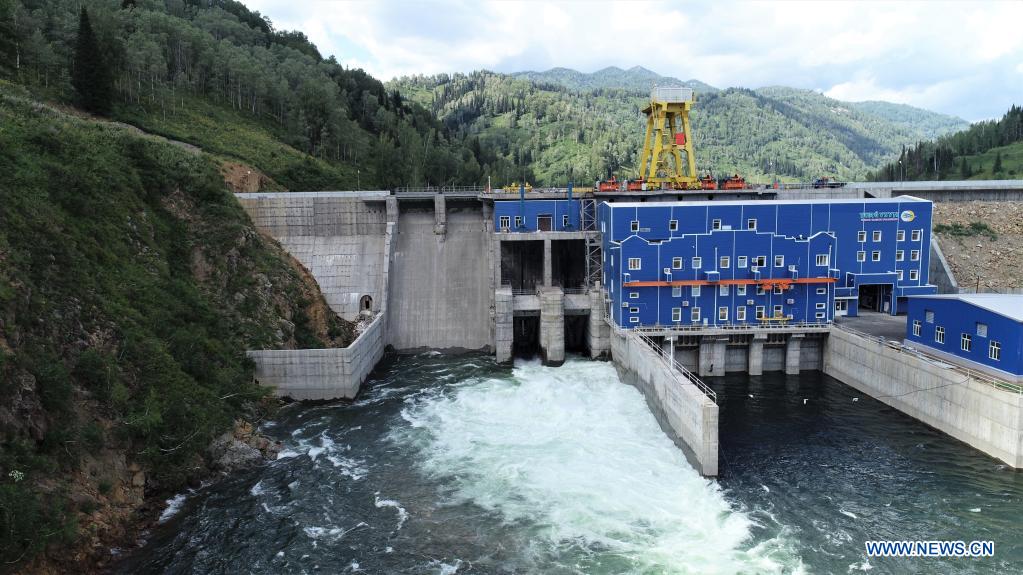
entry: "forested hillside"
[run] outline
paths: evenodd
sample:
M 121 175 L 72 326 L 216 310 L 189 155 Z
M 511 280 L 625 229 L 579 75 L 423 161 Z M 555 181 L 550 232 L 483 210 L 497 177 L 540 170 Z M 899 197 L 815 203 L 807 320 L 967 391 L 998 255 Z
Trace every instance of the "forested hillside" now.
M 622 89 L 641 94 L 648 93 L 653 85 L 680 85 L 689 87 L 704 95 L 720 90 L 698 80 L 680 80 L 676 78 L 663 76 L 640 66 L 635 66 L 627 70 L 612 66 L 590 73 L 584 73 L 566 68 L 554 68 L 541 72 L 529 71 L 510 74 L 514 77 L 525 79 L 541 84 L 550 84 L 559 85 L 575 91 L 590 91 L 598 89 Z
M 645 125 L 642 113 L 652 83 L 672 82 L 640 67 L 629 70 L 609 69 L 596 73 L 592 79 L 571 70 L 557 69 L 544 73 L 525 73 L 511 76 L 487 72 L 402 78 L 390 84 L 411 99 L 432 109 L 454 134 L 480 142 L 480 148 L 509 159 L 525 177 L 544 183 L 565 182 L 570 168 L 578 179 L 606 176 L 610 170 L 622 176 L 634 173 Z M 701 90 L 697 85 L 697 103 L 693 115 L 698 169 L 722 176 L 739 171 L 752 180 L 767 181 L 772 174 L 786 180 L 808 180 L 823 176 L 844 179 L 863 178 L 869 170 L 898 154 L 902 146 L 966 126 L 962 120 L 911 108 L 875 103 L 853 104 L 833 100 L 815 92 L 785 88 Z M 624 87 L 607 88 L 609 76 Z
M 109 98 L 94 111 L 200 147 L 208 151 L 257 166 L 280 185 L 290 189 L 356 189 L 444 183 L 478 183 L 503 166 L 504 158 L 483 158 L 457 139 L 453 140 L 428 110 L 410 103 L 361 70 L 347 69 L 332 58 L 324 59 L 301 32 L 277 31 L 268 19 L 231 0 L 0 0 L 0 72 L 47 98 L 84 105 L 72 87 L 76 67 L 95 66 L 96 78 L 109 77 Z M 86 6 L 99 45 L 100 63 L 75 61 L 80 7 Z
M 933 141 L 923 141 L 902 151 L 898 159 L 889 163 L 871 175 L 872 179 L 884 181 L 901 180 L 997 179 L 1010 179 L 1023 178 L 1023 108 L 1015 104 L 1001 119 L 975 123 L 967 129 L 941 137 Z

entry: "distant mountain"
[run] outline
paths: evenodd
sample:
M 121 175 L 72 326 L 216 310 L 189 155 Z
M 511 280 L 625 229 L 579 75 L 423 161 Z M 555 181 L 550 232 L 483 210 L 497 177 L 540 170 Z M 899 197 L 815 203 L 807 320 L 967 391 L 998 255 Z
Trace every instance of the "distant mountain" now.
M 539 83 L 557 84 L 574 91 L 589 91 L 601 89 L 621 89 L 631 92 L 648 93 L 654 85 L 682 85 L 692 88 L 699 93 L 717 93 L 719 89 L 694 79 L 684 81 L 671 77 L 663 76 L 640 66 L 635 66 L 626 70 L 611 66 L 592 73 L 585 73 L 566 68 L 555 68 L 542 72 L 529 71 L 513 73 L 511 76 Z
M 854 103 L 838 101 L 813 91 L 774 87 L 752 90 L 737 88 L 720 90 L 694 80 L 683 82 L 637 67 L 627 70 L 609 67 L 589 75 L 564 68 L 507 75 L 486 72 L 402 78 L 388 84 L 410 99 L 431 109 L 455 139 L 479 140 L 478 148 L 504 159 L 514 167 L 512 173 L 494 171 L 494 177 L 510 181 L 525 177 L 539 184 L 565 183 L 570 172 L 578 182 L 607 176 L 610 171 L 626 178 L 635 174 L 645 123 L 641 112 L 653 84 L 681 83 L 694 87 L 698 100 L 692 116 L 698 171 L 721 175 L 739 172 L 754 181 L 766 181 L 775 176 L 791 181 L 806 181 L 825 176 L 846 180 L 861 179 L 898 155 L 903 148 L 968 126 L 963 120 L 915 108 L 882 102 Z

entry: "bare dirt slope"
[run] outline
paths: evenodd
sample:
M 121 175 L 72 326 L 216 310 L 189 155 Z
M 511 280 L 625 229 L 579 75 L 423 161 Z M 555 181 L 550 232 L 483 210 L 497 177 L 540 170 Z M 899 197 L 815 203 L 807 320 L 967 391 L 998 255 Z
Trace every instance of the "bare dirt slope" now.
M 959 285 L 963 288 L 977 288 L 979 279 L 980 291 L 1004 291 L 1009 288 L 1023 288 L 1023 217 L 1023 204 L 1011 202 L 974 202 L 934 203 L 934 217 L 935 235 Z

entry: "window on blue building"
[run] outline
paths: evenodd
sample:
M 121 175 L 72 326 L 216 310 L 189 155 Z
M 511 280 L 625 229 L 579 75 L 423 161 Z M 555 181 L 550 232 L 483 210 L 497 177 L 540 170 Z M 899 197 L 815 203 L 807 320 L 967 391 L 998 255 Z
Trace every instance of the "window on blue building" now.
M 523 217 L 521 216 L 515 216 L 514 223 L 515 221 L 515 228 L 519 228 L 523 226 Z
M 819 295 L 826 295 L 827 293 L 827 288 L 825 287 L 820 287 L 816 288 L 816 294 Z
M 736 308 L 736 321 L 746 321 L 746 306 L 740 306 Z
M 639 230 L 639 221 L 637 220 L 633 220 L 632 222 L 631 220 L 630 228 L 632 232 L 638 232 Z
M 985 323 L 976 322 L 976 334 L 981 337 L 987 337 L 987 333 L 988 327 Z
M 857 241 L 862 243 L 866 241 L 866 231 L 859 231 L 857 235 Z
M 898 230 L 897 233 L 897 241 L 901 241 L 900 242 L 905 240 L 905 230 Z
M 857 262 L 864 262 L 865 260 L 865 251 L 858 251 L 857 254 Z
M 712 221 L 712 229 L 715 230 L 719 230 L 721 229 L 721 225 L 722 223 L 720 219 L 715 219 L 713 220 Z
M 741 296 L 745 296 L 746 294 L 747 289 L 746 285 L 739 285 L 736 290 L 736 294 Z
M 934 311 L 930 310 L 925 310 L 925 322 L 933 324 L 934 322 Z
M 773 308 L 773 317 L 782 317 L 783 315 L 783 306 L 781 305 L 775 305 Z
M 911 237 L 912 241 L 920 241 L 921 239 L 922 231 L 918 229 L 914 230 L 912 230 Z
M 765 306 L 756 306 L 755 311 L 755 318 L 758 320 L 764 319 L 765 311 Z
M 701 269 L 702 265 L 702 257 L 697 256 L 692 258 L 692 268 L 695 269 Z
M 562 218 L 562 226 L 566 228 L 569 224 L 569 215 L 565 214 L 564 214 Z
M 699 322 L 701 319 L 701 312 L 700 307 L 693 307 L 691 310 L 691 320 L 694 322 Z
M 876 262 L 880 261 L 880 251 L 872 251 L 872 261 Z
M 681 257 L 674 257 L 672 260 L 672 268 L 675 269 L 682 269 L 683 267 L 683 258 Z
M 723 285 L 719 286 L 719 295 L 722 296 L 728 296 L 729 294 L 729 286 L 727 285 Z
M 697 297 L 701 295 L 701 286 L 697 285 L 691 287 L 691 294 L 693 297 Z
M 784 267 L 784 255 L 776 255 L 774 259 L 774 263 L 775 267 Z
M 682 297 L 682 287 L 680 286 L 673 286 L 672 289 L 672 297 Z
M 628 270 L 641 270 L 641 258 L 628 258 Z
M 920 255 L 920 251 L 918 250 L 912 250 L 911 253 L 911 261 L 919 261 Z
M 898 281 L 902 281 L 903 279 L 903 270 L 897 270 L 896 273 L 897 279 Z
M 669 231 L 677 231 L 678 229 L 678 220 L 673 219 L 669 221 Z
M 753 218 L 751 218 L 747 220 L 747 229 L 750 230 L 756 230 L 757 228 L 757 219 Z
M 919 337 L 921 333 L 921 324 L 920 320 L 914 320 L 913 323 L 912 330 L 912 334 L 915 336 Z
M 763 295 L 766 293 L 763 285 L 758 284 L 757 287 L 756 294 L 759 295 Z
M 730 257 L 728 256 L 720 256 L 719 261 L 719 268 L 723 269 L 731 267 L 730 266 Z
M 829 266 L 829 254 L 818 254 L 816 257 L 816 266 Z
M 639 318 L 637 317 L 630 317 L 629 320 L 630 323 L 639 323 Z
M 1001 347 L 1000 342 L 996 341 L 991 341 L 989 344 L 989 353 L 988 355 L 989 359 L 996 360 L 996 361 L 1000 360 L 1000 351 Z
M 765 255 L 756 256 L 754 260 L 754 265 L 758 267 L 766 267 L 766 257 Z
M 672 322 L 676 323 L 681 322 L 681 312 L 682 312 L 681 308 L 672 308 Z
M 737 256 L 737 267 L 741 269 L 747 268 L 747 263 L 748 259 L 747 256 Z
M 632 299 L 638 299 L 639 297 L 639 293 L 637 292 L 630 292 L 629 294 L 629 298 Z
M 917 281 L 919 276 L 919 271 L 914 269 L 915 270 L 910 270 L 910 272 L 909 277 L 910 281 Z
M 971 346 L 972 340 L 970 334 L 962 333 L 961 336 L 961 350 L 967 352 L 971 350 Z
M 499 220 L 500 224 L 499 225 L 501 230 L 509 230 L 511 221 L 510 216 L 500 216 Z
M 634 314 L 639 312 L 640 311 L 638 307 L 631 307 L 629 310 L 629 312 Z
M 874 230 L 872 233 L 872 241 L 875 242 L 880 242 L 882 237 L 882 232 L 879 230 Z
M 719 307 L 718 320 L 722 322 L 727 322 L 729 314 L 728 311 L 729 307 Z
M 943 344 L 944 342 L 945 329 L 942 326 L 935 326 L 935 342 Z
M 825 310 L 826 308 L 826 303 L 824 302 L 820 302 L 816 303 L 815 309 L 821 310 Z
M 781 285 L 775 285 L 773 289 L 773 293 L 777 295 L 781 295 L 783 293 L 783 289 Z
M 897 250 L 896 253 L 896 261 L 904 261 L 904 251 L 902 250 Z

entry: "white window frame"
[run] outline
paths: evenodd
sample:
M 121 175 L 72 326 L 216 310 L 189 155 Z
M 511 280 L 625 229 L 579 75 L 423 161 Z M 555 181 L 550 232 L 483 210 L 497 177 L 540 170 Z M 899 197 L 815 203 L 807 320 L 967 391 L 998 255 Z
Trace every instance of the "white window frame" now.
M 914 241 L 920 241 L 922 237 L 922 230 L 918 229 L 916 229 L 911 231 L 911 240 Z
M 896 261 L 904 261 L 904 250 L 896 250 Z
M 830 259 L 830 254 L 816 254 L 816 266 L 828 266 Z
M 757 230 L 757 219 L 755 218 L 751 218 L 747 219 L 747 230 L 753 230 L 753 231 Z
M 857 241 L 861 243 L 865 242 L 866 240 L 866 231 L 864 230 L 859 230 L 857 236 Z
M 641 270 L 641 266 L 642 258 L 628 258 L 628 269 L 631 271 Z
M 629 299 L 638 299 L 640 296 L 639 292 L 630 292 L 629 295 Z
M 944 339 L 945 331 L 943 326 L 935 326 L 935 342 L 942 344 L 944 344 Z
M 773 313 L 772 317 L 783 317 L 784 315 L 784 310 L 783 305 L 779 304 L 773 306 Z
M 515 216 L 514 219 L 514 224 L 516 229 L 523 227 L 524 223 L 524 221 L 523 216 Z
M 684 257 L 672 257 L 672 269 L 680 270 L 683 269 L 684 261 Z
M 719 256 L 719 269 L 725 269 L 730 268 L 730 256 Z
M 816 288 L 816 294 L 819 295 L 826 295 L 827 293 L 827 288 L 825 287 L 820 287 Z
M 826 312 L 816 312 L 815 315 L 815 319 L 826 319 Z
M 755 319 L 759 320 L 764 319 L 766 311 L 766 307 L 762 305 L 755 307 Z
M 761 256 L 756 256 L 755 263 L 756 266 L 760 268 L 765 267 L 766 267 L 766 255 L 759 255 Z
M 925 308 L 925 319 L 926 323 L 933 324 L 934 322 L 935 315 L 933 310 L 926 310 Z
M 722 220 L 720 219 L 713 219 L 712 222 L 712 230 L 721 230 L 722 224 Z
M 637 307 L 630 307 L 629 309 L 629 313 L 633 313 L 633 314 L 641 312 L 639 311 L 641 310 Z
M 729 286 L 727 285 L 720 285 L 719 288 L 719 295 L 722 296 L 728 296 L 729 294 Z
M 682 297 L 682 287 L 680 286 L 672 286 L 672 297 Z
M 781 285 L 774 285 L 772 293 L 776 295 L 782 295 L 784 290 L 783 289 Z
M 779 268 L 783 268 L 784 266 L 784 255 L 782 254 L 778 254 L 780 255 L 775 255 L 774 260 L 774 267 Z
M 988 358 L 996 361 L 1000 361 L 1001 342 L 992 340 L 989 343 L 989 349 Z
M 920 251 L 918 250 L 911 250 L 910 259 L 912 261 L 919 261 L 920 257 Z
M 511 223 L 511 216 L 499 216 L 499 229 L 506 230 L 510 229 Z
M 873 262 L 877 262 L 881 261 L 881 253 L 879 250 L 875 250 L 871 252 L 871 261 Z
M 872 242 L 881 242 L 882 238 L 882 231 L 880 230 L 873 230 L 872 233 Z
M 815 309 L 822 310 L 826 310 L 827 306 L 826 302 L 819 302 L 815 304 Z
M 672 317 L 671 321 L 674 323 L 678 323 L 681 322 L 682 308 L 680 307 L 672 308 Z
M 766 294 L 766 290 L 765 290 L 763 285 L 759 284 L 757 284 L 756 295 L 764 295 Z
M 972 338 L 970 334 L 966 333 L 961 333 L 961 351 L 967 352 L 971 351 L 972 347 Z
M 745 305 L 736 307 L 736 318 L 735 316 L 736 321 L 740 321 L 745 322 L 746 320 L 746 308 Z
M 729 312 L 729 308 L 726 306 L 720 306 L 718 310 L 718 322 L 728 322 Z
M 912 281 L 917 281 L 919 278 L 919 271 L 915 269 L 911 269 L 909 275 L 909 280 Z
M 691 296 L 694 297 L 699 297 L 701 294 L 701 286 L 699 285 L 695 285 L 691 287 Z
M 905 230 L 899 229 L 901 230 L 897 230 L 897 241 L 901 241 L 900 242 L 905 240 Z
M 670 220 L 669 221 L 669 231 L 677 231 L 678 229 L 678 220 L 676 219 L 672 219 Z
M 697 306 L 691 308 L 691 322 L 697 322 L 701 321 L 701 308 Z
M 921 333 L 922 324 L 920 320 L 913 320 L 912 328 L 912 332 L 913 336 L 919 337 Z
M 691 266 L 694 270 L 702 268 L 702 256 L 693 256 L 691 262 Z
M 857 262 L 865 262 L 866 260 L 866 252 L 864 251 L 857 251 Z
M 988 324 L 981 322 L 975 322 L 976 334 L 980 337 L 987 337 L 988 331 Z
M 639 323 L 639 318 L 637 317 L 630 317 L 629 319 L 629 323 Z
M 736 295 L 741 296 L 745 296 L 747 292 L 747 286 L 745 285 L 740 285 L 736 286 Z
M 748 258 L 747 256 L 737 256 L 737 268 L 743 269 L 747 268 Z
M 639 227 L 639 221 L 637 220 L 632 220 L 630 223 L 630 231 L 633 232 L 638 232 L 640 228 Z
M 563 214 L 562 219 L 562 227 L 564 228 L 568 227 L 569 223 L 569 215 L 567 214 Z
M 898 282 L 903 280 L 903 270 L 899 269 L 901 270 L 896 270 L 896 274 Z

